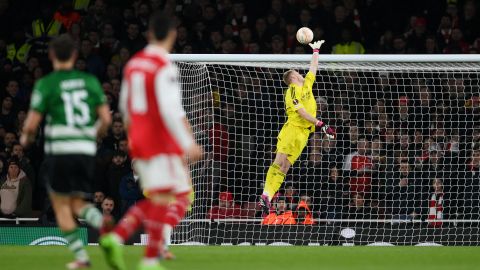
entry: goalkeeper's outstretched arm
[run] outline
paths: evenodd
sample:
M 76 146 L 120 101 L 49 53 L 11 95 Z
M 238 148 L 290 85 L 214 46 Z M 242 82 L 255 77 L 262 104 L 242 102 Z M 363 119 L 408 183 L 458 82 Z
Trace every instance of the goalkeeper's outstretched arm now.
M 309 44 L 309 45 L 313 50 L 313 54 L 312 59 L 310 65 L 309 71 L 313 73 L 315 75 L 318 69 L 318 64 L 319 52 L 320 48 L 324 42 L 324 40 L 320 40 Z
M 323 133 L 325 133 L 329 139 L 334 139 L 336 136 L 335 130 L 328 125 L 324 122 L 315 118 L 306 111 L 305 108 L 298 108 L 297 112 L 302 118 L 313 124 L 317 127 L 321 129 Z

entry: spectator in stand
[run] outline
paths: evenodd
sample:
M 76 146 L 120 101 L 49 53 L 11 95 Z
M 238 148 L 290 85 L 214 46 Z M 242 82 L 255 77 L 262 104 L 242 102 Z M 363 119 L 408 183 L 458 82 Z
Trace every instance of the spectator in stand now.
M 452 21 L 450 17 L 445 15 L 441 19 L 439 27 L 437 33 L 437 40 L 438 40 L 441 51 L 450 43 L 452 32 L 453 27 L 452 25 Z
M 343 150 L 343 154 L 348 154 L 354 152 L 357 148 L 357 146 L 359 138 L 359 130 L 358 126 L 352 123 L 352 124 L 348 126 L 348 136 L 344 136 L 342 139 L 341 137 L 338 139 L 342 152 Z M 340 135 L 343 135 L 343 133 L 340 133 Z
M 104 60 L 108 60 L 113 56 L 113 52 L 117 51 L 120 45 L 120 41 L 117 39 L 115 29 L 112 23 L 105 23 L 102 29 L 101 28 L 100 49 L 100 54 Z
M 30 161 L 25 155 L 23 146 L 20 143 L 17 142 L 13 143 L 11 157 L 14 157 L 17 161 L 18 159 L 18 164 L 21 170 L 24 171 L 27 177 L 30 181 L 32 187 L 36 188 L 36 183 L 35 181 L 36 177 L 34 169 L 30 162 Z
M 119 192 L 121 199 L 121 215 L 127 211 L 130 207 L 143 198 L 142 190 L 141 190 L 139 182 L 139 177 L 136 172 L 134 168 L 134 160 L 131 163 L 131 169 L 132 171 L 128 174 L 122 177 L 119 188 Z
M 371 158 L 369 155 L 369 149 L 370 143 L 365 137 L 361 137 L 358 141 L 357 151 L 353 152 L 346 156 L 343 162 L 343 168 L 342 166 L 343 173 L 350 177 L 349 184 L 350 182 L 350 191 L 353 196 L 358 193 L 369 194 L 371 187 L 371 171 L 373 166 Z
M 337 219 L 341 218 L 344 211 L 348 203 L 350 193 L 349 192 L 347 183 L 345 183 L 340 171 L 335 163 L 330 165 L 328 177 L 325 181 L 322 182 L 320 189 L 314 191 L 315 193 L 314 200 L 319 197 L 320 212 L 321 218 L 328 219 Z
M 435 172 L 442 171 L 444 168 L 444 164 L 443 159 L 444 155 L 444 151 L 442 147 L 439 143 L 434 142 L 430 145 L 428 153 L 429 153 L 428 158 L 424 164 L 422 170 L 423 174 L 430 174 Z
M 78 23 L 81 19 L 80 14 L 73 9 L 73 5 L 72 1 L 68 0 L 63 0 L 58 10 L 55 12 L 54 17 L 55 20 L 61 22 L 63 26 L 68 32 L 74 23 Z
M 238 37 L 239 33 L 239 32 L 242 27 L 248 27 L 249 23 L 250 23 L 249 18 L 245 11 L 245 7 L 244 3 L 240 2 L 237 2 L 233 4 L 232 12 L 230 18 L 227 19 L 227 22 L 231 24 L 233 28 L 233 34 Z
M 292 210 L 288 209 L 287 203 L 285 198 L 281 196 L 276 199 L 275 206 L 275 211 L 270 213 L 270 214 L 263 218 L 262 225 L 292 225 L 296 224 L 296 221 Z
M 220 31 L 215 29 L 210 32 L 210 43 L 207 50 L 208 50 L 209 53 L 220 53 L 222 49 L 222 35 Z
M 405 38 L 402 36 L 397 36 L 393 38 L 393 46 L 392 44 L 393 50 L 388 53 L 397 54 L 405 54 L 407 53 L 406 46 Z
M 220 192 L 218 200 L 218 205 L 214 206 L 209 210 L 208 214 L 208 218 L 214 220 L 214 219 L 237 218 L 242 218 L 243 216 L 241 207 L 234 203 L 234 199 L 233 194 L 227 191 L 222 191 L 224 192 Z
M 127 158 L 127 154 L 124 152 L 118 150 L 113 153 L 112 161 L 106 172 L 106 178 L 105 182 L 106 186 L 105 190 L 107 196 L 113 198 L 116 205 L 121 205 L 122 200 L 120 194 L 120 184 L 123 176 L 129 174 L 130 170 L 130 164 L 126 163 Z M 114 216 L 117 221 L 120 216 L 120 209 L 117 207 L 114 211 Z
M 390 53 L 393 51 L 393 41 L 394 35 L 392 30 L 386 30 L 380 38 L 380 40 L 376 49 L 376 52 L 379 53 L 385 54 Z
M 237 46 L 235 42 L 231 39 L 226 39 L 222 41 L 221 47 L 222 49 L 220 53 L 225 54 L 229 54 L 234 53 L 236 52 L 236 48 Z
M 12 152 L 13 146 L 16 141 L 17 141 L 17 137 L 15 133 L 11 132 L 6 132 L 4 137 L 3 146 L 4 148 L 2 149 L 4 153 L 8 154 L 9 156 Z
M 15 117 L 15 113 L 13 107 L 14 106 L 13 102 L 13 98 L 10 96 L 5 96 L 3 99 L 1 109 L 0 122 L 6 130 L 11 131 L 14 129 Z
M 296 205 L 296 216 L 297 224 L 308 225 L 312 225 L 316 223 L 313 216 L 311 208 L 311 198 L 308 196 L 304 195 L 300 197 L 300 201 L 299 202 L 297 207 Z
M 272 37 L 271 44 L 271 49 L 273 54 L 283 54 L 286 52 L 284 46 L 284 42 L 283 38 L 279 35 L 276 35 Z
M 223 25 L 220 24 L 221 20 L 219 17 L 217 9 L 212 5 L 206 5 L 203 10 L 202 17 L 203 15 L 203 20 L 205 24 L 207 33 L 208 32 L 212 32 L 212 31 L 220 29 Z
M 370 154 L 372 158 L 373 165 L 376 169 L 380 169 L 379 168 L 378 166 L 386 164 L 386 153 L 383 142 L 381 141 L 380 137 L 377 136 L 372 139 L 371 146 L 371 150 Z
M 0 182 L 0 214 L 5 217 L 9 217 L 13 218 L 18 217 L 29 217 L 32 213 L 32 187 L 24 171 L 21 170 L 17 159 L 13 158 L 8 163 L 8 170 L 7 174 Z
M 427 22 L 425 18 L 421 17 L 417 17 L 414 21 L 414 28 L 405 34 L 405 35 L 407 39 L 407 49 L 409 53 L 419 53 L 423 51 L 424 51 L 425 42 L 427 31 Z
M 113 198 L 109 197 L 105 197 L 101 204 L 102 212 L 104 216 L 106 215 L 111 216 L 114 210 L 115 206 L 115 202 L 114 202 Z
M 393 119 L 394 123 L 394 126 L 399 130 L 404 131 L 408 133 L 409 129 L 413 125 L 415 124 L 414 117 L 414 116 L 410 111 L 410 102 L 411 102 L 409 97 L 405 95 L 403 95 L 399 97 L 399 98 L 396 105 L 396 112 Z
M 292 184 L 286 184 L 285 186 L 284 197 L 286 201 L 288 209 L 294 209 L 297 207 L 298 201 L 298 193 L 296 189 L 294 188 Z
M 86 63 L 86 67 L 87 71 L 93 74 L 99 78 L 101 78 L 105 72 L 104 69 L 105 66 L 103 61 L 99 56 L 94 50 L 92 42 L 88 39 L 83 39 L 81 43 L 80 52 L 80 57 L 84 59 Z
M 451 33 L 451 37 L 448 44 L 447 44 L 443 50 L 443 53 L 448 54 L 465 54 L 469 52 L 469 45 L 468 43 L 464 41 L 462 31 L 458 28 L 454 28 Z
M 476 38 L 480 37 L 480 28 L 478 27 L 480 24 L 480 16 L 478 16 L 477 10 L 478 6 L 478 2 L 471 0 L 465 1 L 463 9 L 463 17 L 460 18 L 460 28 L 463 30 L 464 34 L 465 41 L 471 44 L 475 41 Z
M 9 80 L 5 88 L 5 93 L 2 93 L 2 96 L 8 96 L 12 98 L 12 104 L 14 108 L 24 104 L 24 97 L 22 97 L 25 93 L 21 93 L 19 83 L 17 80 L 12 79 L 10 80 Z
M 239 33 L 240 39 L 240 52 L 243 53 L 251 53 L 250 50 L 250 45 L 252 41 L 251 32 L 249 28 L 245 27 L 241 29 L 240 30 L 240 35 Z
M 480 181 L 478 180 L 480 176 L 480 143 L 476 143 L 471 152 L 470 158 L 466 161 L 465 175 L 460 174 L 458 177 L 458 181 L 457 185 L 458 189 L 458 199 L 457 204 L 459 205 L 457 208 L 457 218 L 462 219 L 467 219 L 476 220 L 480 218 Z M 453 202 L 450 204 L 455 205 Z
M 332 34 L 331 36 L 332 40 L 332 44 L 336 44 L 342 40 L 342 30 L 345 29 L 349 29 L 353 32 L 355 28 L 356 30 L 356 25 L 352 22 L 351 18 L 347 17 L 347 11 L 345 7 L 341 5 L 335 6 L 333 20 L 332 23 L 331 21 L 328 28 Z
M 430 35 L 426 37 L 425 42 L 423 53 L 426 54 L 440 54 L 441 52 L 437 41 L 435 36 L 431 35 Z
M 310 147 L 307 161 L 303 163 L 306 168 L 300 175 L 309 175 L 314 177 L 320 175 L 324 175 L 328 174 L 328 167 L 330 163 L 335 162 L 338 157 L 335 146 L 336 140 L 329 140 L 325 135 L 322 139 L 322 135 L 320 133 L 316 133 L 310 138 L 309 143 Z M 320 179 L 311 178 L 313 179 L 307 181 L 306 190 L 312 190 L 317 189 L 316 185 L 320 183 Z M 303 179 L 297 179 L 300 181 Z
M 179 53 L 184 49 L 184 47 L 190 44 L 190 40 L 188 31 L 186 27 L 184 26 L 179 26 L 177 30 L 177 38 L 175 46 L 175 51 Z
M 364 54 L 365 50 L 363 46 L 360 42 L 354 41 L 353 38 L 351 31 L 353 31 L 348 28 L 344 28 L 341 33 L 341 41 L 333 46 L 332 50 L 332 54 Z
M 142 35 L 140 31 L 140 23 L 137 21 L 133 20 L 127 23 L 127 35 L 125 39 L 121 41 L 122 46 L 125 47 L 133 54 L 144 48 L 147 43 L 145 39 Z
M 407 220 L 415 218 L 419 213 L 417 209 L 420 205 L 421 200 L 418 199 L 421 193 L 418 189 L 421 189 L 421 185 L 419 182 L 415 183 L 415 178 L 411 170 L 407 160 L 400 162 L 398 169 L 399 173 L 395 173 L 392 177 L 390 177 L 386 184 L 386 188 L 385 192 L 386 196 L 386 203 L 387 213 L 391 214 L 392 219 L 399 220 Z
M 100 28 L 104 26 L 105 21 L 109 19 L 107 7 L 107 4 L 102 0 L 97 0 L 89 9 L 86 16 L 83 17 L 82 22 L 84 26 L 82 26 L 86 29 L 91 29 Z
M 398 140 L 399 140 L 396 144 L 395 151 L 398 152 L 406 152 L 407 157 L 409 158 L 413 158 L 415 153 L 414 150 L 414 146 L 411 142 L 410 137 L 405 130 L 403 133 L 402 131 L 398 137 L 397 135 Z
M 105 196 L 104 192 L 100 191 L 96 191 L 94 192 L 93 203 L 95 204 L 96 208 L 102 211 L 102 203 L 105 198 Z
M 370 219 L 371 217 L 371 211 L 370 207 L 367 206 L 365 200 L 363 193 L 356 193 L 353 197 L 349 205 L 348 206 L 348 211 L 344 213 L 344 218 L 347 219 L 355 220 Z
M 444 216 L 444 197 L 443 182 L 440 177 L 437 177 L 432 180 L 432 185 L 431 187 L 432 191 L 429 197 L 428 206 L 428 211 L 427 216 L 428 226 L 433 227 L 442 227 Z
M 264 53 L 267 49 L 269 47 L 269 43 L 271 39 L 272 34 L 267 28 L 267 23 L 265 19 L 266 18 L 258 18 L 256 21 L 255 26 L 255 30 L 253 34 L 253 39 L 257 41 L 260 47 L 260 52 Z
M 125 136 L 126 138 L 123 122 L 119 119 L 117 119 L 112 122 L 112 126 L 110 134 L 103 140 L 103 147 L 112 151 L 117 150 L 119 150 L 119 142 L 125 139 Z
M 325 119 L 325 121 L 330 121 L 331 118 L 329 116 L 329 106 L 327 100 L 327 98 L 323 97 L 318 97 L 316 98 L 317 106 L 317 117 L 322 118 L 320 119 Z

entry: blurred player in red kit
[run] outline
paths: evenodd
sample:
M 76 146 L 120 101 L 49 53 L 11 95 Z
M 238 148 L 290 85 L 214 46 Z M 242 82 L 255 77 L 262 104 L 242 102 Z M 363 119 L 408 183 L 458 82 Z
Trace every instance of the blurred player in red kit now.
M 119 224 L 114 228 L 112 232 L 102 237 L 99 244 L 106 249 L 108 261 L 113 269 L 126 269 L 122 254 L 121 243 L 125 242 L 143 223 L 145 230 L 149 237 L 144 256 L 139 266 L 138 270 L 155 270 L 164 269 L 159 263 L 157 256 L 161 253 L 164 224 L 169 224 L 173 227 L 182 219 L 190 202 L 189 195 L 191 191 L 190 178 L 185 160 L 194 161 L 201 159 L 203 150 L 194 140 L 191 128 L 181 103 L 180 85 L 178 81 L 178 72 L 175 66 L 169 61 L 168 54 L 176 41 L 176 33 L 174 21 L 163 13 L 156 13 L 151 17 L 148 31 L 149 43 L 145 48 L 133 56 L 125 66 L 119 104 L 127 128 L 130 146 L 130 155 L 136 160 L 135 169 L 139 175 L 142 188 L 148 197 L 129 209 Z

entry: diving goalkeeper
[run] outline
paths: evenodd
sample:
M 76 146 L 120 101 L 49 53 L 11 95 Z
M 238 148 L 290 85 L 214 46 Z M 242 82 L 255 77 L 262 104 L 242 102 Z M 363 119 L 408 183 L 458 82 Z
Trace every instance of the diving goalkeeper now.
M 307 144 L 309 136 L 316 128 L 320 128 L 330 140 L 335 138 L 335 130 L 320 120 L 316 119 L 316 113 L 317 107 L 315 97 L 313 96 L 312 89 L 318 67 L 318 52 L 324 41 L 323 40 L 308 44 L 313 50 L 313 54 L 308 73 L 304 77 L 294 70 L 288 70 L 283 75 L 283 81 L 288 87 L 285 94 L 285 100 L 286 112 L 288 119 L 281 130 L 278 136 L 277 149 L 275 160 L 268 170 L 263 192 L 260 199 L 259 204 L 262 208 L 264 214 L 268 214 L 270 209 L 270 202 L 275 193 L 278 191 L 285 178 L 286 174 L 291 166 L 298 158 Z

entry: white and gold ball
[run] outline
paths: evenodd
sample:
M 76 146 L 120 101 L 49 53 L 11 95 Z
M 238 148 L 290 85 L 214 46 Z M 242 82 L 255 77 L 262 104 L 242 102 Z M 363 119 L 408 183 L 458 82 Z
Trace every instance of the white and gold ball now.
M 313 33 L 311 29 L 307 27 L 303 27 L 299 29 L 296 34 L 297 41 L 302 44 L 306 44 L 310 43 L 313 39 Z

